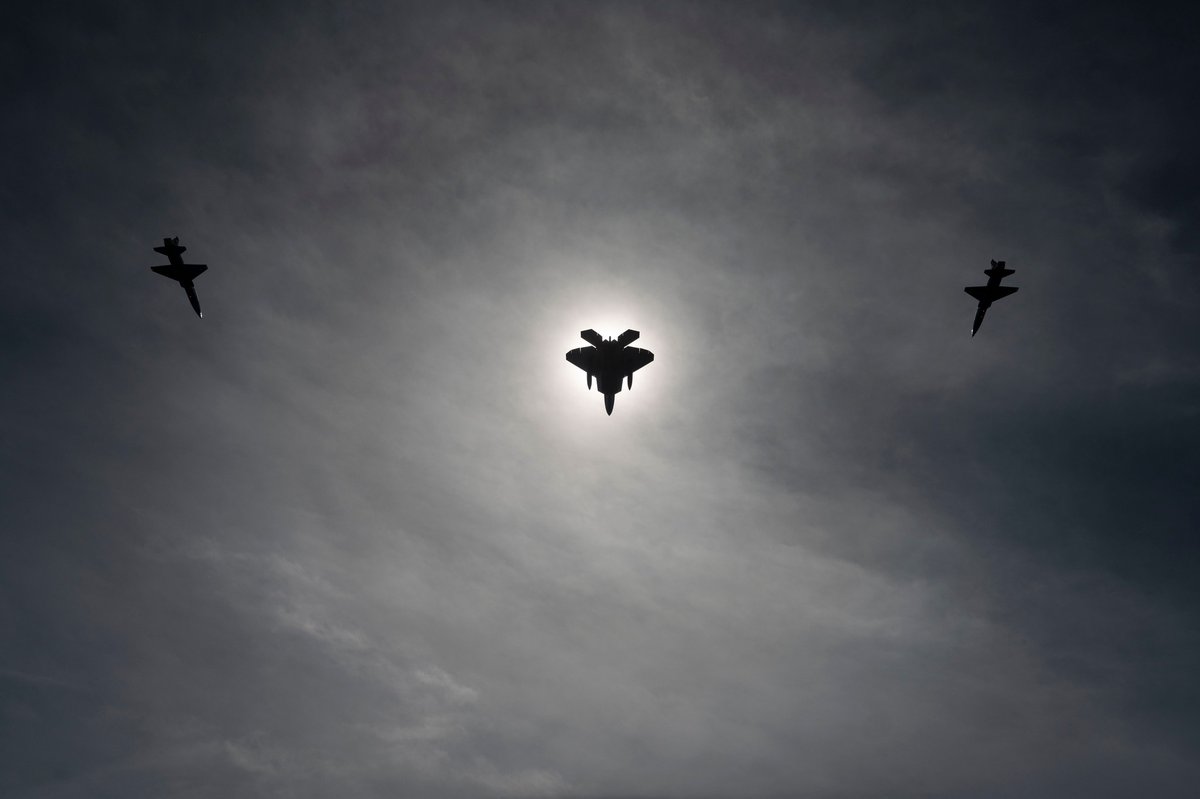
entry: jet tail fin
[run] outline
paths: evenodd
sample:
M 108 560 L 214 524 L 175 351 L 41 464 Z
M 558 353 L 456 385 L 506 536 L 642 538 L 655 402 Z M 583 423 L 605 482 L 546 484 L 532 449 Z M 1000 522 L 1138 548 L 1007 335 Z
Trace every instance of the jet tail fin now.
M 990 260 L 991 267 L 983 272 L 991 277 L 997 276 L 1001 278 L 1014 274 L 1015 270 L 1006 268 L 1006 262 L 1002 261 Z
M 163 246 L 154 247 L 153 250 L 169 257 L 173 255 L 181 255 L 187 248 L 183 246 L 179 245 L 179 237 L 172 238 L 163 238 Z
M 580 336 L 581 338 L 594 346 L 598 346 L 603 342 L 603 338 L 593 329 L 589 329 L 587 330 L 581 331 Z

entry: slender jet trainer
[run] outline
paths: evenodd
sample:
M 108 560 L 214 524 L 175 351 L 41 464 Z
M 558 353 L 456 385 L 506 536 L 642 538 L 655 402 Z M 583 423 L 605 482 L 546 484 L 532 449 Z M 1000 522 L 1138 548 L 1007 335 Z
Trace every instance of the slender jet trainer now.
M 194 286 L 193 279 L 208 269 L 207 265 L 201 264 L 184 264 L 182 254 L 187 248 L 179 245 L 178 237 L 163 239 L 163 246 L 152 248 L 157 252 L 167 256 L 170 264 L 151 267 L 152 271 L 169 278 L 177 281 L 184 289 L 191 305 L 198 317 L 203 318 L 203 316 Z
M 597 390 L 604 394 L 606 413 L 612 415 L 616 393 L 622 391 L 622 380 L 628 380 L 628 387 L 632 389 L 632 373 L 654 360 L 654 354 L 647 350 L 627 346 L 641 336 L 639 332 L 631 329 L 624 332 L 616 340 L 603 338 L 593 329 L 581 331 L 580 337 L 594 346 L 573 349 L 566 353 L 566 360 L 587 372 L 587 387 L 591 389 L 593 377 L 597 378 Z
M 983 271 L 989 278 L 987 284 L 983 286 L 965 286 L 964 291 L 979 301 L 971 332 L 973 338 L 981 325 L 987 310 L 994 301 L 1001 299 L 1018 291 L 1018 287 L 1006 286 L 1000 286 L 1000 280 L 1009 275 L 1014 274 L 1015 270 L 1005 268 L 1005 261 L 999 261 L 991 260 L 991 268 Z

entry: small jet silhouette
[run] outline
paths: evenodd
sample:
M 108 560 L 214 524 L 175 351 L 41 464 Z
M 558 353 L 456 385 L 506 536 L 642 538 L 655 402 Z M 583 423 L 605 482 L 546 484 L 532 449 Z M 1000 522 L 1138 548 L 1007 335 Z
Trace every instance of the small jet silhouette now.
M 605 396 L 605 408 L 608 415 L 612 414 L 616 394 L 622 390 L 622 381 L 628 379 L 628 388 L 632 388 L 632 373 L 653 361 L 655 355 L 646 349 L 627 347 L 640 337 L 640 332 L 631 329 L 624 332 L 615 340 L 610 338 L 605 340 L 593 329 L 581 331 L 580 337 L 594 346 L 574 349 L 566 353 L 566 360 L 587 372 L 587 387 L 591 389 L 593 376 L 597 378 L 597 389 Z
M 981 325 L 987 310 L 993 302 L 1008 296 L 1018 291 L 1018 287 L 1006 286 L 1000 286 L 1000 280 L 1009 275 L 1014 274 L 1015 270 L 1005 268 L 1005 261 L 999 261 L 991 260 L 991 268 L 983 271 L 989 278 L 986 286 L 965 286 L 964 291 L 979 301 L 971 332 L 972 338 Z
M 191 305 L 198 317 L 203 318 L 203 316 L 194 286 L 193 279 L 208 269 L 207 265 L 201 264 L 183 264 L 182 254 L 187 248 L 179 245 L 178 237 L 163 239 L 163 246 L 153 248 L 156 252 L 166 255 L 170 261 L 169 265 L 164 265 L 151 267 L 152 271 L 177 281 L 184 289 Z

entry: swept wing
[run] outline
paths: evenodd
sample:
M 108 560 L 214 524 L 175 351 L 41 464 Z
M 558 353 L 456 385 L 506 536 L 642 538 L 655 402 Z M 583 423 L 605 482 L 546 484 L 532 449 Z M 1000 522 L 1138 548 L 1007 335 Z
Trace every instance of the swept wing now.
M 1005 286 L 972 286 L 964 288 L 964 291 L 974 298 L 981 302 L 993 302 L 997 300 L 1008 296 L 1018 291 L 1019 287 Z
M 628 347 L 619 351 L 621 360 L 621 371 L 623 375 L 630 375 L 635 371 L 654 361 L 654 354 L 646 349 Z
M 596 362 L 597 350 L 592 347 L 585 347 L 571 350 L 566 353 L 566 358 L 569 362 L 590 373 L 597 371 Z
M 171 264 L 151 267 L 152 271 L 182 283 L 190 282 L 208 269 L 207 265 L 201 264 Z

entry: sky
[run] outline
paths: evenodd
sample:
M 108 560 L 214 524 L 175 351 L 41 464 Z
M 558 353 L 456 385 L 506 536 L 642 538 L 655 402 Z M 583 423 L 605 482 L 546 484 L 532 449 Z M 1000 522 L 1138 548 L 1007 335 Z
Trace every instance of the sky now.
M 1168 4 L 960 3 L 207 3 L 116 3 L 14 7 L 0 36 L 4 99 L 0 296 L 0 793 L 19 799 L 91 797 L 565 797 L 622 799 L 1191 796 L 1200 777 L 1200 582 L 1200 343 L 1197 11 Z M 610 337 L 632 327 L 655 356 L 609 415 L 564 354 L 588 327 Z M 197 320 L 178 286 L 150 272 L 165 235 L 210 269 L 195 282 L 206 317 Z M 993 306 L 975 339 L 970 296 L 991 259 L 1006 260 L 1019 293 Z

